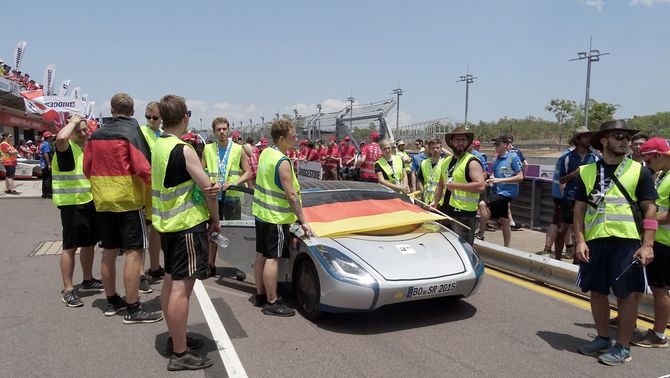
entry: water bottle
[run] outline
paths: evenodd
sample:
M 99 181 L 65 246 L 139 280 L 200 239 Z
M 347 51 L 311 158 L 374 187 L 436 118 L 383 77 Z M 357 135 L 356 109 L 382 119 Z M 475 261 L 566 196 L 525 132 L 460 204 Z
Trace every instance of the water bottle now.
M 225 236 L 220 234 L 220 233 L 215 232 L 211 234 L 211 238 L 212 242 L 216 243 L 219 247 L 224 248 L 228 247 L 229 243 L 230 245 L 230 240 Z
M 293 223 L 289 228 L 289 231 L 295 235 L 296 237 L 301 238 L 305 235 L 305 233 L 301 225 L 297 223 Z

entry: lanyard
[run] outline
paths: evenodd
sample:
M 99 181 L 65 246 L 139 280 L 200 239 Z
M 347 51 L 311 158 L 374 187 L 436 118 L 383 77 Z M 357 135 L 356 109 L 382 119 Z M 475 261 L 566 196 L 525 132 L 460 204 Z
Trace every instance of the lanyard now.
M 447 174 L 447 178 L 450 179 L 452 178 L 453 172 L 465 155 L 464 153 L 448 170 Z
M 669 171 L 664 171 L 666 172 L 661 172 L 657 177 L 655 181 L 655 188 L 658 189 L 658 188 L 664 179 L 668 172 Z
M 218 162 L 219 178 L 219 182 L 223 184 L 226 180 L 227 169 L 227 165 L 232 145 L 232 141 L 228 140 L 227 146 L 222 157 L 221 154 L 222 150 L 220 145 L 217 144 L 218 154 L 219 158 Z

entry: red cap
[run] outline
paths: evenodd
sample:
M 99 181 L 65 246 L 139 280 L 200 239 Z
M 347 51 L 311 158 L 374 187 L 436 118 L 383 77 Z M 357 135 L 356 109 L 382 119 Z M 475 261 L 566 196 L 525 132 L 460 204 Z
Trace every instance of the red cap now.
M 303 140 L 299 142 L 299 145 L 304 146 L 302 145 L 307 145 L 307 142 L 304 140 Z
M 333 136 L 330 136 L 328 140 L 330 142 L 335 142 L 336 140 L 337 139 Z
M 51 132 L 47 131 L 45 131 L 42 136 L 44 137 L 42 138 L 49 138 L 53 136 L 53 134 Z
M 351 140 L 349 136 L 346 136 L 344 139 L 344 141 L 350 141 Z
M 653 137 L 646 141 L 640 148 L 640 154 L 643 155 L 653 154 L 657 153 L 666 155 L 670 156 L 670 147 L 667 140 L 662 138 L 657 137 Z
M 370 133 L 369 138 L 372 140 L 378 140 L 380 138 L 380 134 L 376 131 L 374 131 Z
M 185 134 L 180 138 L 184 141 L 193 141 L 197 140 L 196 135 L 190 132 Z
M 481 142 L 477 139 L 473 141 L 472 144 L 473 147 L 479 147 L 481 144 Z
M 238 131 L 236 130 L 231 133 L 231 137 L 232 139 L 236 139 L 241 137 L 241 133 Z
M 262 138 L 260 141 L 261 147 L 268 147 L 268 142 L 267 138 Z

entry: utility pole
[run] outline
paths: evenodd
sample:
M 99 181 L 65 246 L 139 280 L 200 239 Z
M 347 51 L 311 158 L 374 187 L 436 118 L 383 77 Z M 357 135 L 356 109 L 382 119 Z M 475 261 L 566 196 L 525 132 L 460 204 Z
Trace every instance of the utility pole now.
M 396 95 L 396 138 L 400 137 L 399 136 L 399 99 L 402 94 L 403 94 L 403 90 L 399 87 L 399 82 L 398 84 L 398 88 L 395 89 L 391 92 Z
M 320 128 L 320 123 L 322 106 L 321 104 L 317 104 L 316 106 L 318 110 L 318 122 L 319 138 L 321 137 Z M 316 135 L 315 129 L 314 131 L 313 129 L 312 135 L 312 139 L 315 139 Z
M 568 60 L 571 61 L 582 60 L 587 59 L 587 69 L 586 88 L 585 92 L 584 115 L 584 126 L 588 128 L 589 107 L 590 93 L 590 85 L 591 63 L 596 62 L 600 60 L 600 56 L 610 54 L 609 52 L 601 53 L 596 49 L 592 49 L 592 37 L 590 37 L 589 52 L 578 52 L 578 57 L 573 59 Z
M 469 90 L 469 85 L 472 84 L 477 77 L 475 77 L 469 73 L 469 66 L 468 66 L 466 71 L 466 75 L 464 75 L 460 76 L 458 81 L 456 82 L 465 82 L 466 86 L 465 99 L 465 113 L 464 126 L 466 130 L 469 130 L 469 127 L 467 123 L 468 117 L 468 112 Z
M 352 133 L 353 133 L 353 106 L 355 99 L 353 96 L 349 97 L 347 99 L 350 103 L 350 127 L 349 132 Z
M 276 112 L 275 115 L 275 120 L 279 120 L 279 116 L 280 117 L 278 112 Z

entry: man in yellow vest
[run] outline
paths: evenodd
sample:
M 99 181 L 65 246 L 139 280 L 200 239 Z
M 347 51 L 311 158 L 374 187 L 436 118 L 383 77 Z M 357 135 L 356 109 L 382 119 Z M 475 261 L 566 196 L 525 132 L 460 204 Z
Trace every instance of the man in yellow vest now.
M 445 158 L 441 166 L 439 179 L 431 205 L 470 228 L 468 229 L 453 221 L 445 220 L 445 225 L 464 238 L 471 245 L 474 241 L 476 217 L 480 194 L 485 188 L 485 176 L 479 158 L 467 152 L 474 139 L 474 134 L 462 127 L 458 127 L 449 133 L 445 134 L 445 141 L 448 147 L 452 149 L 453 155 Z M 441 197 L 446 188 L 445 198 Z
M 645 291 L 644 271 L 639 265 L 647 265 L 652 261 L 654 254 L 652 249 L 658 225 L 655 202 L 657 195 L 651 173 L 640 164 L 626 157 L 631 137 L 638 131 L 629 129 L 625 120 L 614 120 L 603 123 L 598 131 L 591 136 L 591 145 L 602 152 L 602 160 L 580 167 L 575 195 L 574 218 L 576 241 L 576 256 L 581 263 L 577 283 L 583 292 L 590 292 L 591 309 L 598 336 L 590 342 L 579 347 L 579 352 L 586 355 L 599 356 L 599 362 L 610 365 L 620 365 L 631 360 L 629 343 L 635 324 L 639 294 Z M 618 300 L 618 337 L 616 345 L 608 335 L 609 305 L 608 296 L 611 288 Z
M 90 182 L 83 174 L 83 148 L 89 137 L 89 129 L 86 121 L 78 115 L 74 115 L 69 121 L 57 134 L 55 145 L 56 153 L 52 163 L 52 172 L 53 202 L 60 209 L 62 225 L 63 250 L 60 261 L 60 265 L 63 282 L 62 301 L 69 307 L 82 307 L 83 303 L 73 285 L 73 275 L 75 263 L 75 251 L 80 247 L 80 260 L 83 278 L 79 291 L 84 292 L 104 292 L 102 281 L 93 277 L 92 268 L 94 260 L 94 248 L 99 239 L 95 208 L 90 188 Z
M 422 200 L 426 203 L 430 204 L 433 200 L 435 196 L 435 191 L 441 175 L 441 168 L 443 160 L 440 155 L 442 148 L 441 142 L 437 138 L 432 138 L 427 141 L 428 153 L 428 157 L 422 161 L 417 172 L 417 184 L 418 188 L 422 193 Z
M 211 183 L 200 162 L 194 149 L 180 139 L 188 127 L 190 115 L 183 98 L 175 95 L 165 95 L 159 103 L 160 114 L 163 121 L 164 132 L 157 140 L 151 154 L 152 166 L 152 224 L 160 233 L 165 265 L 165 273 L 161 298 L 161 302 L 170 336 L 167 349 L 171 354 L 167 369 L 171 371 L 204 369 L 212 365 L 211 359 L 190 352 L 203 346 L 202 340 L 187 338 L 186 332 L 188 319 L 189 301 L 196 278 L 205 279 L 207 274 L 208 236 L 220 229 L 216 196 L 222 187 L 218 184 Z M 204 193 L 197 193 L 200 189 Z
M 666 326 L 670 317 L 670 294 L 668 290 L 670 286 L 670 219 L 668 211 L 670 207 L 670 171 L 670 147 L 666 139 L 655 137 L 645 142 L 639 149 L 640 153 L 646 164 L 653 172 L 660 172 L 656 182 L 656 187 L 659 197 L 656 202 L 658 227 L 655 236 L 653 261 L 645 267 L 647 280 L 652 292 L 654 301 L 654 322 L 653 329 L 649 329 L 646 333 L 635 333 L 631 340 L 631 344 L 642 347 L 653 348 L 668 348 L 668 342 L 665 333 Z
M 241 220 L 241 200 L 244 192 L 233 190 L 227 191 L 231 185 L 241 185 L 251 178 L 251 173 L 246 155 L 241 145 L 233 142 L 229 137 L 230 125 L 228 120 L 223 117 L 217 117 L 212 122 L 212 129 L 214 136 L 214 142 L 206 145 L 203 152 L 201 162 L 207 172 L 212 183 L 218 182 L 223 186 L 218 198 L 219 220 Z M 217 245 L 211 241 L 209 246 L 208 277 L 216 276 L 216 269 L 215 265 L 217 250 Z
M 139 292 L 148 293 L 153 291 L 148 282 L 145 276 L 149 276 L 154 282 L 163 278 L 165 271 L 160 265 L 160 236 L 157 230 L 151 224 L 151 193 L 149 189 L 148 192 L 147 204 L 145 208 L 146 222 L 149 228 L 148 249 L 150 262 L 150 266 L 140 278 Z M 162 132 L 161 127 L 161 121 L 158 102 L 152 101 L 147 104 L 145 111 L 146 125 L 141 125 L 140 129 L 148 145 L 151 151 Z
M 312 232 L 304 217 L 302 210 L 299 184 L 291 163 L 285 152 L 294 146 L 296 139 L 296 129 L 289 120 L 282 119 L 272 122 L 271 133 L 274 146 L 264 149 L 259 158 L 252 212 L 255 217 L 256 237 L 256 256 L 254 271 L 257 293 L 255 297 L 255 305 L 259 307 L 263 306 L 262 312 L 267 315 L 282 316 L 294 316 L 296 311 L 286 306 L 277 296 L 278 258 L 287 257 L 290 235 L 289 226 L 296 222 L 301 225 L 306 236 L 312 236 Z

